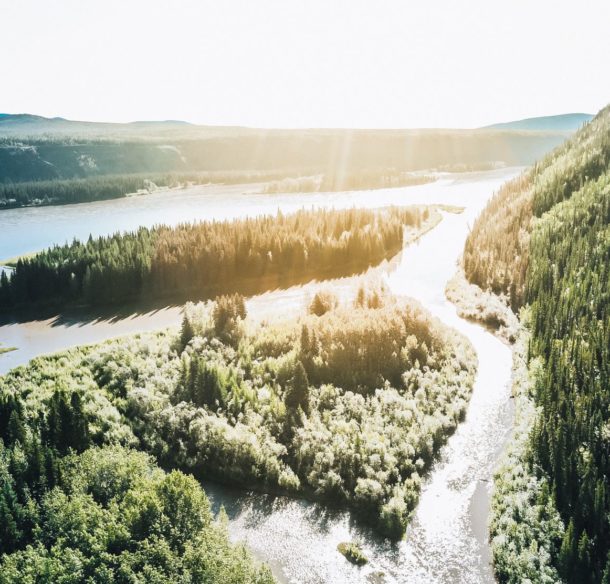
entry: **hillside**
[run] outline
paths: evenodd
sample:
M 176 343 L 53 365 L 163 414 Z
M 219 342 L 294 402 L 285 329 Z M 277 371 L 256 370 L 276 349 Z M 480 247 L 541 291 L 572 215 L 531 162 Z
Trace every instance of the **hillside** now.
M 468 279 L 482 288 L 509 295 L 514 309 L 523 304 L 530 249 L 529 242 L 535 220 L 558 203 L 569 198 L 588 180 L 594 180 L 606 172 L 610 158 L 610 108 L 606 107 L 588 124 L 562 145 L 513 181 L 506 184 L 496 195 L 477 220 L 467 240 L 464 252 L 464 266 Z
M 519 418 L 527 420 L 496 483 L 492 528 L 495 566 L 500 582 L 548 582 L 561 580 L 573 584 L 594 584 L 610 580 L 610 456 L 610 371 L 609 366 L 610 322 L 610 106 L 606 108 L 562 146 L 517 179 L 502 188 L 478 220 L 466 244 L 464 257 L 467 276 L 481 287 L 508 294 L 513 307 L 528 307 L 522 314 L 528 332 L 523 332 L 521 373 L 516 376 Z
M 303 171 L 334 172 L 338 169 L 391 168 L 403 171 L 455 166 L 470 167 L 501 164 L 510 166 L 530 164 L 564 140 L 562 133 L 552 132 L 535 134 L 500 130 L 349 130 L 336 129 L 280 130 L 198 126 L 177 122 L 140 122 L 128 124 L 106 124 L 43 118 L 26 114 L 0 117 L 0 182 L 82 178 L 113 174 L 163 172 L 222 171 L 288 171 L 297 174 Z
M 559 115 L 536 117 L 501 123 L 486 126 L 485 129 L 511 130 L 557 132 L 573 132 L 579 130 L 583 125 L 591 120 L 594 116 L 590 114 L 582 113 L 571 113 Z

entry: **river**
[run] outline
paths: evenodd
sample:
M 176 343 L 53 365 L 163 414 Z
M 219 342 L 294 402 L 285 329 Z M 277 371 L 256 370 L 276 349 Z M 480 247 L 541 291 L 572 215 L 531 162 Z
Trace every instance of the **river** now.
M 414 297 L 435 315 L 467 336 L 478 353 L 479 367 L 466 419 L 446 444 L 425 483 L 416 513 L 403 541 L 391 544 L 354 520 L 348 511 L 331 510 L 320 504 L 238 491 L 206 482 L 205 487 L 216 508 L 224 504 L 230 518 L 229 532 L 232 539 L 246 542 L 257 556 L 270 564 L 279 581 L 305 584 L 374 582 L 468 584 L 492 582 L 486 528 L 491 480 L 494 466 L 511 426 L 510 387 L 511 349 L 481 327 L 457 317 L 455 307 L 445 299 L 444 286 L 453 275 L 470 225 L 500 184 L 517 174 L 518 168 L 496 171 L 447 176 L 432 184 L 368 192 L 292 195 L 259 195 L 232 187 L 197 187 L 124 200 L 63 207 L 12 210 L 0 212 L 0 255 L 4 257 L 37 250 L 42 246 L 84 236 L 89 228 L 95 235 L 135 227 L 134 222 L 148 225 L 204 218 L 227 218 L 311 207 L 378 207 L 388 205 L 435 203 L 465 206 L 464 214 L 446 214 L 438 226 L 377 271 L 394 293 Z M 0 328 L 0 344 L 19 348 L 0 357 L 0 374 L 39 354 L 132 332 L 150 330 L 179 323 L 180 307 L 168 307 L 161 310 L 95 317 L 79 314 L 25 322 L 8 319 Z M 248 302 L 249 313 L 261 315 L 295 311 L 320 285 L 315 283 L 256 296 Z M 362 569 L 350 564 L 335 550 L 338 542 L 359 540 L 370 562 Z M 125 213 L 138 215 L 114 224 L 113 220 Z M 43 233 L 30 233 L 39 224 L 49 225 Z M 349 278 L 335 284 L 349 286 Z M 116 204 L 122 208 L 114 216 Z

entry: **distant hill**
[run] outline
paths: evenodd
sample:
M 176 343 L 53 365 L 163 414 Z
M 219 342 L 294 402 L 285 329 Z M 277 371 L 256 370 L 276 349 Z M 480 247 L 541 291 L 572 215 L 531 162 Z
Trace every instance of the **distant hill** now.
M 302 176 L 320 173 L 336 174 L 341 169 L 348 172 L 376 169 L 389 169 L 397 172 L 424 170 L 476 170 L 508 166 L 527 166 L 565 140 L 565 131 L 530 132 L 517 129 L 404 129 L 388 130 L 366 129 L 266 129 L 195 125 L 180 121 L 139 121 L 125 124 L 77 121 L 26 114 L 0 114 L 0 183 L 52 180 L 86 179 L 112 175 L 205 172 L 279 172 L 285 175 Z
M 173 130 L 183 130 L 192 125 L 187 122 L 176 120 L 148 121 L 136 121 L 129 123 L 110 123 L 68 120 L 60 117 L 48 118 L 27 113 L 15 114 L 0 113 L 0 136 L 32 137 L 41 136 L 73 136 L 82 137 L 131 136 L 140 135 L 145 136 L 158 134 L 162 135 Z
M 533 131 L 568 132 L 574 132 L 581 128 L 583 124 L 591 120 L 594 116 L 590 114 L 582 113 L 571 113 L 551 116 L 536 117 L 485 126 L 483 129 L 493 129 L 510 130 Z

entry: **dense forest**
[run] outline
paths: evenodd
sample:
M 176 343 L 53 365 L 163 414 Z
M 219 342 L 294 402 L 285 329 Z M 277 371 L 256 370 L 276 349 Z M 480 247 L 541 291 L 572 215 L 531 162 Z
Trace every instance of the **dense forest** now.
M 527 576 L 533 582 L 553 582 L 554 574 L 568 583 L 589 584 L 610 581 L 610 310 L 610 106 L 564 145 L 527 173 L 500 191 L 476 224 L 465 248 L 465 266 L 469 278 L 482 287 L 509 294 L 513 306 L 529 305 L 526 321 L 529 333 L 525 358 L 530 365 L 526 393 L 536 409 L 521 447 L 498 482 L 504 500 L 496 498 L 493 528 L 496 569 L 502 582 L 523 582 Z M 535 566 L 533 553 L 548 567 L 541 571 Z M 517 502 L 526 500 L 533 505 L 528 512 Z M 508 509 L 517 523 L 510 523 Z
M 61 179 L 17 182 L 0 182 L 0 209 L 28 206 L 37 206 L 80 203 L 120 198 L 128 194 L 146 194 L 161 188 L 173 188 L 195 184 L 238 184 L 263 182 L 284 177 L 283 173 L 250 171 L 252 172 L 181 172 L 113 175 L 95 176 L 84 178 Z
M 304 210 L 288 215 L 267 216 L 223 222 L 206 222 L 169 227 L 141 228 L 137 231 L 53 247 L 30 258 L 19 260 L 10 278 L 4 272 L 0 277 L 0 309 L 46 304 L 63 305 L 70 303 L 97 305 L 152 298 L 198 299 L 215 294 L 239 291 L 257 292 L 329 276 L 343 276 L 359 272 L 399 252 L 402 248 L 405 226 L 418 230 L 424 223 L 439 220 L 438 211 L 424 207 L 407 207 L 378 210 Z
M 197 481 L 179 471 L 163 472 L 151 457 L 135 449 L 139 442 L 108 395 L 97 386 L 89 370 L 81 365 L 84 353 L 77 351 L 59 356 L 35 360 L 27 367 L 0 378 L 0 583 L 5 584 L 25 584 L 67 582 L 218 582 L 240 584 L 270 584 L 274 581 L 269 570 L 256 564 L 243 547 L 230 545 L 224 516 L 214 519 L 208 499 Z
M 3 437 L 9 453 L 3 477 L 14 490 L 0 512 L 11 518 L 1 539 L 7 554 L 2 567 L 22 574 L 31 555 L 60 562 L 59 550 L 53 556 L 54 544 L 78 549 L 88 562 L 112 562 L 112 554 L 142 553 L 140 545 L 168 545 L 168 563 L 175 550 L 196 556 L 197 537 L 182 539 L 186 529 L 224 541 L 211 522 L 206 504 L 196 517 L 163 518 L 163 506 L 169 480 L 178 498 L 185 489 L 189 505 L 206 498 L 191 480 L 178 473 L 149 472 L 150 460 L 127 449 L 143 450 L 163 466 L 228 483 L 348 505 L 387 536 L 400 539 L 418 500 L 421 478 L 441 446 L 463 418 L 473 383 L 477 357 L 467 341 L 414 304 L 398 301 L 383 291 L 362 286 L 349 304 L 339 305 L 329 292 L 313 299 L 307 315 L 262 325 L 247 318 L 243 296 L 223 296 L 207 304 L 187 305 L 180 331 L 138 335 L 35 360 L 1 378 Z M 92 534 L 79 540 L 69 529 L 85 529 L 80 522 L 90 522 Z M 176 522 L 169 545 L 162 539 Z M 245 557 L 242 570 L 253 570 Z M 41 525 L 38 516 L 52 517 Z M 62 525 L 72 513 L 78 518 Z M 150 516 L 140 517 L 151 505 Z
M 476 221 L 467 240 L 464 252 L 464 266 L 467 278 L 484 289 L 490 289 L 496 293 L 509 295 L 512 307 L 516 309 L 524 303 L 526 280 L 530 251 L 530 236 L 535 220 L 555 205 L 568 198 L 588 181 L 594 180 L 606 172 L 610 161 L 610 105 L 601 112 L 570 139 L 516 179 L 505 184 Z

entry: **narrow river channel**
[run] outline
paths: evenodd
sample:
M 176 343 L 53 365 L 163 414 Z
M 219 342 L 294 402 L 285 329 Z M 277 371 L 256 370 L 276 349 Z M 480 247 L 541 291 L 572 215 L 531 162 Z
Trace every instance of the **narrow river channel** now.
M 478 353 L 479 368 L 467 416 L 442 451 L 424 485 L 419 506 L 403 542 L 391 543 L 354 521 L 347 511 L 330 510 L 319 504 L 240 491 L 209 483 L 204 485 L 216 508 L 223 504 L 229 516 L 229 530 L 232 540 L 244 541 L 260 559 L 269 563 L 279 581 L 302 584 L 375 582 L 400 583 L 492 583 L 487 536 L 489 492 L 493 470 L 512 423 L 510 400 L 511 349 L 479 326 L 459 318 L 443 292 L 447 281 L 452 277 L 470 225 L 497 188 L 518 172 L 517 168 L 500 171 L 449 176 L 433 184 L 374 192 L 271 196 L 233 193 L 223 202 L 221 218 L 290 210 L 304 206 L 375 207 L 393 204 L 439 203 L 464 206 L 463 214 L 444 213 L 443 221 L 416 244 L 407 247 L 398 257 L 377 270 L 394 293 L 415 298 L 439 318 L 468 337 Z M 0 344 L 19 348 L 0 356 L 0 374 L 38 355 L 82 343 L 94 342 L 119 335 L 179 324 L 180 306 L 155 311 L 94 318 L 81 314 L 24 322 L 9 318 L 0 324 Z M 253 314 L 288 312 L 300 309 L 319 284 L 310 284 L 285 290 L 275 291 L 250 299 L 249 311 Z M 337 543 L 348 540 L 359 540 L 370 562 L 361 568 L 349 564 L 336 550 Z M 203 217 L 215 218 L 214 209 L 219 200 L 214 196 Z M 28 241 L 10 245 L 14 252 L 30 251 Z M 80 205 L 56 214 L 64 221 L 66 211 L 73 221 Z M 180 194 L 159 201 L 181 204 Z M 204 210 L 206 194 L 199 194 L 198 205 Z M 27 233 L 28 209 L 25 213 L 23 233 Z M 162 220 L 146 215 L 149 224 Z M 335 284 L 349 286 L 349 278 Z M 150 206 L 150 200 L 144 197 L 142 205 Z M 7 219 L 13 224 L 19 218 L 12 216 Z M 64 236 L 81 235 L 62 232 Z

